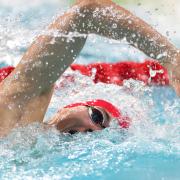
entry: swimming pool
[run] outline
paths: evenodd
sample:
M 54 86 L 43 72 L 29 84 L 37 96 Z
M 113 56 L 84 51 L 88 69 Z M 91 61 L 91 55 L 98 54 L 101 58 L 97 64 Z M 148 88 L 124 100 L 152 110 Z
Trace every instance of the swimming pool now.
M 127 81 L 123 87 L 118 87 L 114 85 L 106 85 L 101 83 L 94 85 L 90 79 L 75 72 L 76 79 L 74 83 L 70 83 L 61 89 L 57 89 L 55 92 L 46 116 L 46 120 L 61 107 L 72 102 L 96 98 L 103 98 L 110 100 L 126 113 L 134 120 L 132 126 L 128 131 L 119 129 L 114 121 L 110 127 L 100 132 L 86 133 L 79 133 L 75 135 L 60 134 L 52 128 L 45 132 L 40 124 L 33 124 L 25 128 L 21 128 L 13 132 L 7 137 L 0 140 L 0 179 L 104 179 L 113 179 L 144 180 L 144 179 L 178 180 L 180 177 L 179 166 L 180 168 L 180 100 L 171 88 L 167 87 L 144 87 L 142 83 L 133 81 Z M 60 10 L 65 10 L 65 2 L 61 7 L 58 1 L 51 3 L 45 1 L 35 6 L 15 8 L 9 4 L 3 4 L 0 8 L 0 16 L 2 20 L 0 24 L 0 66 L 11 64 L 15 65 L 18 61 L 28 45 L 50 20 L 53 15 Z M 91 35 L 88 39 L 87 44 L 76 61 L 80 63 L 87 63 L 97 61 L 103 61 L 134 60 L 141 61 L 145 59 L 145 55 L 132 48 L 125 42 L 118 42 Z M 176 37 L 175 44 L 179 44 L 178 36 L 174 35 Z M 66 74 L 71 74 L 71 71 L 67 71 Z

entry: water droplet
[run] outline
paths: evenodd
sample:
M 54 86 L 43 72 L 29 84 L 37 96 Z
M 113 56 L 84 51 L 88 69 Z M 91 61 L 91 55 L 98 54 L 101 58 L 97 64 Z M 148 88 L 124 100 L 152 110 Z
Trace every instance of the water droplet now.
M 117 24 L 115 22 L 112 26 L 113 29 L 116 29 L 117 28 Z
M 130 20 L 127 21 L 129 22 L 127 23 L 132 24 L 132 21 Z

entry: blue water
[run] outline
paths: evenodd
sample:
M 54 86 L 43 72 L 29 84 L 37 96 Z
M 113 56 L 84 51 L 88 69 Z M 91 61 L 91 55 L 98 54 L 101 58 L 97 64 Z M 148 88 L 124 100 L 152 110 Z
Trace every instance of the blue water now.
M 119 107 L 124 113 L 129 115 L 133 119 L 133 123 L 128 131 L 119 129 L 116 122 L 112 122 L 111 127 L 100 132 L 86 133 L 80 133 L 73 135 L 61 134 L 54 129 L 44 130 L 40 124 L 32 124 L 27 127 L 14 130 L 10 135 L 0 140 L 0 179 L 75 179 L 97 179 L 108 180 L 112 179 L 135 180 L 180 180 L 180 174 L 179 170 L 180 164 L 180 100 L 176 95 L 173 89 L 169 87 L 145 87 L 142 83 L 130 80 L 126 82 L 124 86 L 120 87 L 113 85 L 107 85 L 101 83 L 94 85 L 90 78 L 74 73 L 76 78 L 75 82 L 68 84 L 62 89 L 57 89 L 55 92 L 49 107 L 45 120 L 60 108 L 69 103 L 94 98 L 101 98 L 109 100 Z M 54 4 L 48 4 L 47 2 L 28 9 L 24 7 L 19 9 L 9 5 L 0 6 L 0 17 L 2 20 L 0 23 L 0 66 L 4 66 L 8 64 L 16 65 L 21 56 L 35 36 L 37 34 L 42 31 L 43 27 L 51 20 L 51 16 L 63 8 Z M 132 60 L 143 61 L 146 57 L 144 54 L 132 48 L 125 42 L 118 42 L 95 36 L 90 36 L 86 45 L 76 61 L 80 63 L 86 63 L 98 61 L 114 62 L 121 60 Z M 67 81 L 61 77 L 57 84 L 61 81 Z M 66 74 L 72 73 L 69 69 Z M 176 44 L 180 42 L 177 37 Z

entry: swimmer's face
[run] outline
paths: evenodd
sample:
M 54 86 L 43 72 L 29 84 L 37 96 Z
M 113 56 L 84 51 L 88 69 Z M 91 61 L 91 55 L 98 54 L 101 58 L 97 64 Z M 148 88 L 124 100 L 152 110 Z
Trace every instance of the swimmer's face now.
M 68 133 L 68 132 L 72 134 L 78 132 L 89 132 L 99 130 L 101 130 L 109 126 L 111 119 L 110 115 L 103 109 L 99 107 L 83 106 L 76 106 L 78 107 L 68 108 L 64 108 L 62 109 L 57 113 L 55 115 L 51 120 L 49 124 L 52 125 L 56 126 L 56 127 L 60 132 L 64 132 Z

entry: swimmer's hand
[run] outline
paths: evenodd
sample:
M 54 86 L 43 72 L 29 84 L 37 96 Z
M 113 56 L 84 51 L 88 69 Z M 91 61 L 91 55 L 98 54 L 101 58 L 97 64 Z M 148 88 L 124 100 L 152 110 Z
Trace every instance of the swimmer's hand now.
M 170 62 L 167 62 L 163 65 L 168 69 L 169 75 L 170 85 L 174 88 L 178 96 L 180 96 L 180 51 L 178 51 L 178 52 L 175 56 Z

